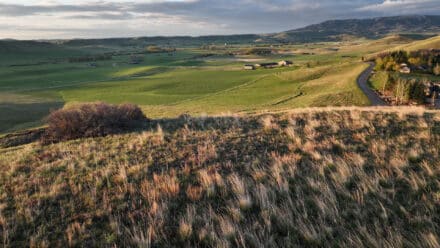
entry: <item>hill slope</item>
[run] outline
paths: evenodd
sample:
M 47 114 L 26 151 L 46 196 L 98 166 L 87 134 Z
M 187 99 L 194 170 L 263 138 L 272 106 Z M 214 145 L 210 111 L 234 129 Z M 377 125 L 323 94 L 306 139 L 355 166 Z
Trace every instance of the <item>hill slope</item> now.
M 0 66 L 7 65 L 15 65 L 26 64 L 39 63 L 50 60 L 52 61 L 54 60 L 71 56 L 80 56 L 86 53 L 81 51 L 72 49 L 48 42 L 34 41 L 3 40 L 0 40 Z
M 436 34 L 440 33 L 440 16 L 406 16 L 384 17 L 369 19 L 358 19 L 336 20 L 332 20 L 298 29 L 288 31 L 278 34 L 273 35 L 272 38 L 288 41 L 302 42 L 327 41 L 341 40 L 345 36 L 361 37 L 374 39 L 381 38 L 390 34 L 403 33 Z
M 409 51 L 415 51 L 423 49 L 440 49 L 440 35 L 425 40 L 417 41 L 413 42 L 409 44 L 400 46 L 395 49 L 401 49 Z
M 295 112 L 242 117 L 182 118 L 151 123 L 151 130 L 137 133 L 74 141 L 46 146 L 32 144 L 0 151 L 0 243 L 6 246 L 142 246 L 275 247 L 297 246 L 308 247 L 330 246 L 361 247 L 438 247 L 440 240 L 440 181 L 439 143 L 440 133 L 440 112 L 427 112 L 422 109 L 382 109 L 347 108 L 333 109 L 300 110 Z

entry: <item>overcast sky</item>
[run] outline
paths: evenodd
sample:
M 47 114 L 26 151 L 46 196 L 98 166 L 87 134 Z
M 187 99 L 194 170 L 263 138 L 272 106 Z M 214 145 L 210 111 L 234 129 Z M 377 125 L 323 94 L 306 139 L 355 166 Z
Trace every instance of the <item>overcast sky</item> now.
M 199 35 L 222 34 L 257 33 L 268 33 L 288 30 L 331 19 L 362 18 L 380 16 L 411 14 L 440 14 L 440 0 L 118 0 L 0 0 L 0 38 L 33 39 L 60 38 L 85 38 L 153 36 L 160 35 Z

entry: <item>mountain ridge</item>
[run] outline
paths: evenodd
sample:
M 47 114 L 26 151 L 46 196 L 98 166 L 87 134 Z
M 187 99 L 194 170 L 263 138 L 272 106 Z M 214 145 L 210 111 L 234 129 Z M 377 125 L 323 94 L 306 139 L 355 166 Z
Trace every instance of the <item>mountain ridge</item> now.
M 185 36 L 155 36 L 100 38 L 76 39 L 33 40 L 33 41 L 54 43 L 58 45 L 78 46 L 95 45 L 141 46 L 151 44 L 155 44 L 172 46 L 177 44 L 187 46 L 191 46 L 205 44 L 266 43 L 270 42 L 275 43 L 300 43 L 334 41 L 341 41 L 347 39 L 363 38 L 374 39 L 382 38 L 394 34 L 423 34 L 426 38 L 440 34 L 440 15 L 402 15 L 400 16 L 379 17 L 362 19 L 336 19 L 310 25 L 300 28 L 279 32 L 263 34 L 245 34 L 223 35 Z M 27 42 L 24 40 L 19 40 L 3 39 L 2 42 Z
M 381 17 L 363 19 L 338 19 L 325 21 L 317 24 L 313 24 L 305 27 L 281 32 L 271 36 L 273 39 L 282 36 L 285 40 L 290 41 L 304 43 L 302 42 L 321 41 L 337 41 L 343 35 L 349 35 L 361 38 L 382 38 L 391 34 L 405 33 L 403 34 L 411 33 L 436 34 L 440 33 L 440 15 L 405 15 L 401 16 Z

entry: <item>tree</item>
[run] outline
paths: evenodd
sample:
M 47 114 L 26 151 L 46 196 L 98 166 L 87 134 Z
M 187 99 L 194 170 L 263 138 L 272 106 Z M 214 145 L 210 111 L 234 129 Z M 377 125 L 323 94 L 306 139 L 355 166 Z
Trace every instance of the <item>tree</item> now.
M 401 50 L 399 51 L 395 51 L 391 53 L 391 56 L 396 63 L 403 63 L 407 62 L 408 58 L 408 53 L 405 51 Z
M 385 77 L 383 85 L 382 93 L 385 94 L 385 91 L 387 87 L 390 80 L 390 76 L 389 73 L 385 73 L 385 74 L 384 78 Z
M 411 65 L 418 66 L 420 66 L 422 63 L 421 58 L 417 57 L 411 57 L 408 61 Z
M 398 80 L 398 76 L 397 78 L 396 74 L 391 73 L 387 73 L 387 82 L 386 87 L 385 89 L 387 90 L 394 91 L 395 88 Z
M 439 74 L 440 76 L 440 64 L 437 63 L 435 67 L 434 66 L 433 71 L 434 75 L 438 76 Z
M 378 57 L 376 60 L 376 64 L 375 69 L 376 71 L 383 70 L 384 68 L 384 62 L 382 58 Z
M 418 103 L 423 103 L 425 100 L 425 88 L 424 83 L 414 80 L 412 82 L 411 80 L 410 93 L 410 98 Z
M 387 62 L 386 62 L 385 66 L 385 70 L 390 71 L 392 71 L 397 66 L 396 62 L 392 59 L 391 59 Z
M 396 99 L 396 103 L 399 104 L 409 100 L 410 98 L 410 83 L 406 80 L 401 78 L 397 80 L 396 86 L 394 91 Z

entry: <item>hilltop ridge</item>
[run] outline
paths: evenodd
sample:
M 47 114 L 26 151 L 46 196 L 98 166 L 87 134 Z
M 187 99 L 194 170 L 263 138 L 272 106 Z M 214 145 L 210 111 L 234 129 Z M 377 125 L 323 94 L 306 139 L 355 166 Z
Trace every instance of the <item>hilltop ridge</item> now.
M 263 34 L 244 34 L 222 35 L 186 36 L 173 36 L 129 37 L 90 39 L 74 39 L 42 40 L 38 42 L 48 42 L 66 46 L 79 46 L 96 45 L 119 46 L 135 46 L 149 44 L 160 44 L 173 46 L 178 44 L 181 46 L 190 46 L 215 43 L 221 44 L 228 43 L 230 44 L 263 42 L 283 42 L 300 43 L 330 41 L 339 41 L 348 38 L 352 39 L 357 38 L 363 38 L 376 39 L 395 34 L 426 34 L 419 39 L 440 34 L 440 15 L 404 15 L 400 16 L 382 17 L 359 19 L 346 19 L 330 20 L 307 26 L 282 32 Z M 20 43 L 24 41 L 5 39 L 1 41 Z
M 357 19 L 331 20 L 301 28 L 283 32 L 286 36 L 286 40 L 295 40 L 304 42 L 316 40 L 325 41 L 338 39 L 343 35 L 350 35 L 356 37 L 361 37 L 373 39 L 381 38 L 391 34 L 400 34 L 423 33 L 438 34 L 440 31 L 440 16 L 426 15 L 408 15 L 406 16 L 382 17 L 366 19 Z

